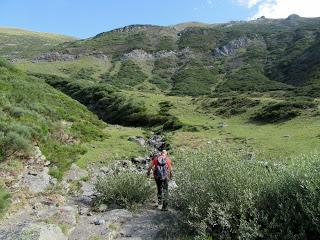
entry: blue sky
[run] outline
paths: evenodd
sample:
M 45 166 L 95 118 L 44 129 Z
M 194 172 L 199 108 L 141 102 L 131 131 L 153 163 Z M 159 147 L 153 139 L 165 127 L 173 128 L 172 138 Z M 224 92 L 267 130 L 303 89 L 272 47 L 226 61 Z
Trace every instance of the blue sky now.
M 245 20 L 265 15 L 272 17 L 285 17 L 294 12 L 299 14 L 299 10 L 304 16 L 311 16 L 316 15 L 318 11 L 313 9 L 320 9 L 319 0 L 46 0 L 0 0 L 0 7 L 1 11 L 0 20 L 0 26 L 7 26 L 16 27 L 38 31 L 59 33 L 83 38 L 92 36 L 98 33 L 122 26 L 141 23 L 146 24 L 169 25 L 183 22 L 196 21 L 211 23 L 227 22 L 233 20 Z M 307 9 L 301 12 L 302 5 L 306 6 L 308 2 L 312 5 Z

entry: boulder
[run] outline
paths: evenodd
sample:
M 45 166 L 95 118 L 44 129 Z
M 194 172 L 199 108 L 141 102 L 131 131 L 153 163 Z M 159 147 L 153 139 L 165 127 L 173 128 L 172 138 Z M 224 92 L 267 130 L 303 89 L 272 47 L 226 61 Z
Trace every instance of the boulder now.
M 25 176 L 24 183 L 29 189 L 32 193 L 39 193 L 44 191 L 50 184 L 50 180 L 51 178 L 49 174 L 49 168 L 45 167 L 44 167 L 42 171 L 42 172 L 37 173 L 35 172 L 34 171 L 29 174 Z
M 141 145 L 141 146 L 145 146 L 146 142 L 144 138 L 141 136 L 131 136 L 127 139 L 130 141 L 134 141 Z
M 64 177 L 64 180 L 67 181 L 78 181 L 84 178 L 88 177 L 88 172 L 86 170 L 82 169 L 75 164 L 73 163 L 71 166 L 70 170 L 68 171 Z

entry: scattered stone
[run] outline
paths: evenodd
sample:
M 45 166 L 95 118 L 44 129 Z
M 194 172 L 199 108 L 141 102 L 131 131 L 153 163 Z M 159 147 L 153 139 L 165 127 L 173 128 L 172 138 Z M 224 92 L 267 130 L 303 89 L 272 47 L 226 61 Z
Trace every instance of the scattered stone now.
M 79 215 L 82 215 L 92 216 L 92 214 L 90 215 L 89 208 L 85 207 L 79 207 L 78 211 Z
M 50 161 L 46 161 L 44 164 L 44 166 L 48 166 L 52 163 Z
M 37 176 L 38 174 L 38 173 L 34 171 L 30 171 L 29 170 L 28 175 Z
M 132 162 L 135 164 L 146 164 L 147 162 L 146 158 L 144 157 L 136 157 L 132 159 Z
M 228 125 L 222 122 L 218 124 L 218 128 L 224 128 L 228 126 Z
M 95 220 L 94 223 L 96 225 L 104 225 L 106 223 L 105 220 L 101 219 L 97 220 Z
M 59 181 L 55 178 L 51 178 L 50 181 L 51 186 L 52 185 L 56 185 L 58 182 Z

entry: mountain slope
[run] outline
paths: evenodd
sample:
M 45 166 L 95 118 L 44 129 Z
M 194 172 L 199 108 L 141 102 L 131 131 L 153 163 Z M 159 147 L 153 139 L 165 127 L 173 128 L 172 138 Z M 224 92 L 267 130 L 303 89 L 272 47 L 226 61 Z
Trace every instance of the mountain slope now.
M 1 90 L 0 101 L 0 162 L 6 162 L 13 158 L 22 158 L 28 156 L 34 145 L 38 145 L 52 163 L 57 167 L 54 174 L 58 177 L 77 159 L 79 155 L 86 151 L 80 144 L 93 140 L 105 139 L 106 135 L 100 132 L 105 126 L 97 117 L 90 112 L 82 105 L 75 101 L 48 85 L 42 80 L 29 76 L 1 60 L 0 65 L 0 86 Z
M 0 28 L 0 55 L 7 58 L 11 59 L 22 58 L 26 58 L 31 57 L 50 50 L 54 46 L 60 43 L 68 41 L 74 41 L 75 38 L 67 36 L 55 34 L 48 33 L 34 32 L 20 29 L 12 28 Z
M 286 19 L 268 19 L 262 18 L 254 21 L 244 22 L 234 22 L 212 25 L 196 23 L 192 23 L 166 27 L 149 25 L 132 25 L 99 34 L 93 38 L 62 44 L 56 47 L 54 51 L 76 55 L 89 55 L 93 52 L 99 52 L 107 56 L 112 66 L 106 73 L 110 75 L 118 74 L 123 70 L 120 66 L 129 60 L 141 68 L 142 72 L 148 75 L 148 79 L 143 82 L 133 82 L 129 79 L 120 79 L 124 88 L 136 88 L 142 90 L 159 89 L 171 94 L 201 95 L 213 92 L 238 91 L 253 91 L 261 92 L 273 90 L 288 90 L 318 82 L 320 29 L 320 18 L 302 18 L 296 15 L 292 15 Z M 206 91 L 191 87 L 196 91 L 190 92 L 190 86 L 198 86 Z M 236 76 L 246 71 L 245 79 Z M 107 78 L 98 78 L 97 81 L 105 81 Z M 198 62 L 195 67 L 194 61 Z M 203 70 L 208 69 L 209 73 Z

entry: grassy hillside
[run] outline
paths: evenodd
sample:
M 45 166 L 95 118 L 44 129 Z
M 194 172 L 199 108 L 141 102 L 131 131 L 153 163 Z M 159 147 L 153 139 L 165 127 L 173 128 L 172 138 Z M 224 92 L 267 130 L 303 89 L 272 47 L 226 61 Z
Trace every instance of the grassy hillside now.
M 34 32 L 13 28 L 0 28 L 0 56 L 12 59 L 28 58 L 33 57 L 49 50 L 58 44 L 69 41 L 75 40 L 75 38 L 62 35 L 48 33 Z
M 135 143 L 127 141 L 129 134 L 143 135 L 142 130 L 125 128 L 120 128 L 113 126 L 108 126 L 100 120 L 84 106 L 47 84 L 44 80 L 34 77 L 28 75 L 2 60 L 0 62 L 0 86 L 1 90 L 0 97 L 0 164 L 2 171 L 17 171 L 26 158 L 32 154 L 34 145 L 38 145 L 43 153 L 50 162 L 50 174 L 59 179 L 72 163 L 80 161 L 82 166 L 93 161 L 106 161 L 114 158 L 115 151 L 119 157 L 126 159 L 133 155 L 143 154 L 144 150 Z M 5 208 L 7 200 L 9 196 L 3 187 L 8 179 L 2 179 L 2 175 L 0 170 L 0 212 Z M 114 144 L 116 141 L 118 144 L 116 150 L 110 143 Z M 85 161 L 87 155 L 92 156 Z M 95 155 L 97 158 L 90 158 Z M 81 156 L 85 157 L 80 160 Z

